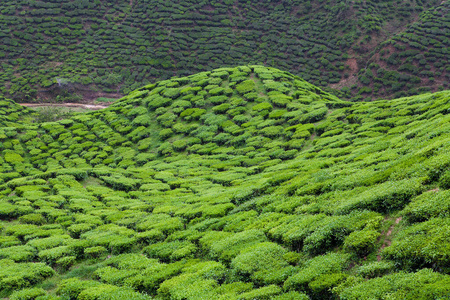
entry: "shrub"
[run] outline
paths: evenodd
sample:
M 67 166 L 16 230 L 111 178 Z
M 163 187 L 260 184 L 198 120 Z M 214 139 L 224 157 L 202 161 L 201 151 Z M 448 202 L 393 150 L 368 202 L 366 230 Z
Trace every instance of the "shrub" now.
M 383 249 L 382 255 L 387 258 L 393 260 L 406 269 L 412 269 L 431 266 L 436 267 L 442 267 L 450 264 L 450 258 L 448 250 L 448 238 L 450 235 L 450 220 L 447 218 L 434 218 L 424 222 L 407 227 L 398 234 L 393 240 L 391 246 Z
M 91 280 L 82 280 L 79 278 L 72 278 L 61 281 L 56 291 L 57 294 L 70 299 L 78 299 L 79 294 L 83 291 L 89 288 L 99 286 L 102 284 L 98 282 Z
M 94 224 L 90 224 L 82 223 L 80 224 L 76 224 L 70 225 L 67 229 L 70 234 L 73 238 L 79 238 L 82 233 L 89 231 L 95 227 L 95 225 Z
M 136 239 L 133 237 L 117 237 L 109 243 L 109 246 L 113 254 L 119 254 L 127 251 L 136 243 Z
M 24 158 L 19 154 L 12 152 L 7 152 L 4 157 L 5 161 L 12 164 L 18 164 L 23 162 L 24 160 Z
M 139 186 L 140 180 L 131 178 L 124 177 L 120 175 L 117 175 L 113 176 L 101 176 L 100 178 L 106 183 L 115 189 L 127 191 L 134 190 Z
M 177 140 L 172 143 L 173 149 L 176 151 L 181 151 L 185 150 L 188 144 L 188 142 L 186 140 L 182 139 L 181 140 Z
M 122 299 L 133 300 L 149 300 L 153 299 L 149 296 L 141 294 L 132 290 L 133 289 L 125 288 L 120 288 L 118 289 L 108 289 L 103 291 L 98 298 L 98 300 Z
M 20 262 L 31 261 L 36 255 L 36 251 L 33 247 L 26 245 L 21 245 L 19 246 L 13 246 L 0 249 L 0 258 L 7 258 L 12 260 L 16 262 Z
M 444 188 L 445 189 L 450 189 L 450 171 L 447 171 L 440 177 L 439 182 L 440 187 Z
M 322 275 L 316 278 L 316 279 L 309 283 L 308 287 L 309 287 L 313 294 L 315 299 L 333 299 L 332 290 L 333 288 L 341 283 L 346 279 L 347 275 L 340 273 L 334 273 L 330 274 Z
M 412 199 L 410 203 L 406 206 L 402 212 L 402 216 L 403 214 L 409 222 L 420 222 L 425 221 L 431 218 L 438 217 L 448 217 L 450 209 L 450 191 L 429 191 L 418 196 Z
M 89 247 L 84 249 L 84 253 L 86 257 L 93 258 L 97 258 L 106 253 L 107 251 L 107 249 L 105 247 L 101 246 L 97 246 L 93 247 Z
M 11 294 L 9 299 L 14 300 L 32 300 L 37 298 L 37 297 L 46 295 L 46 291 L 41 288 L 27 288 L 29 289 L 25 289 L 18 291 L 16 291 Z
M 412 178 L 414 179 L 407 179 L 399 181 L 390 181 L 380 184 L 368 189 L 357 196 L 343 202 L 338 209 L 339 211 L 343 212 L 358 208 L 365 209 L 371 209 L 377 211 L 388 211 L 401 208 L 414 196 L 423 189 L 420 179 Z
M 143 219 L 136 225 L 136 229 L 140 231 L 148 231 L 154 229 L 159 230 L 165 234 L 169 234 L 184 228 L 184 225 L 181 218 L 176 217 L 172 217 L 166 214 L 153 214 Z
M 274 300 L 307 300 L 311 299 L 306 294 L 297 292 L 295 291 L 291 291 L 289 292 L 285 292 L 280 295 L 274 296 L 273 296 L 269 299 Z
M 376 261 L 378 262 L 374 262 L 363 265 L 359 267 L 358 266 L 357 272 L 359 275 L 364 277 L 369 278 L 379 277 L 391 272 L 394 270 L 395 265 L 393 262 L 389 261 Z
M 287 251 L 275 243 L 265 242 L 250 246 L 244 249 L 232 260 L 231 265 L 235 272 L 236 272 L 237 278 L 242 278 L 244 282 L 249 278 L 259 284 L 279 284 L 285 281 L 288 276 L 292 274 L 292 269 L 283 258 Z
M 135 237 L 136 237 L 139 242 L 141 242 L 145 244 L 153 244 L 164 240 L 165 238 L 164 234 L 161 231 L 157 229 L 153 229 L 151 230 L 137 233 Z
M 56 262 L 59 259 L 65 256 L 69 256 L 72 254 L 74 254 L 72 250 L 69 246 L 58 246 L 60 247 L 50 248 L 52 249 L 43 250 L 38 253 L 39 258 L 47 262 L 52 264 Z
M 245 94 L 250 92 L 254 90 L 255 88 L 255 83 L 253 80 L 249 79 L 250 80 L 246 80 L 236 85 L 235 88 L 240 94 Z
M 245 248 L 261 242 L 265 242 L 267 239 L 262 231 L 254 230 L 249 230 L 234 234 L 234 235 L 223 239 L 211 245 L 210 255 L 213 257 L 217 257 L 223 261 L 230 261 Z
M 46 219 L 41 214 L 37 214 L 36 213 L 32 214 L 29 214 L 21 216 L 19 219 L 21 222 L 29 224 L 42 225 L 45 223 L 46 223 Z
M 275 285 L 269 285 L 264 287 L 240 294 L 237 299 L 247 300 L 258 299 L 264 300 L 265 299 L 273 299 L 273 297 L 282 293 L 282 289 L 279 287 Z
M 313 281 L 322 275 L 335 273 L 343 271 L 347 265 L 348 257 L 350 256 L 336 253 L 330 253 L 325 255 L 313 258 L 305 263 L 305 267 L 300 270 L 297 274 L 293 275 L 286 280 L 284 284 L 285 290 L 289 290 L 293 289 L 307 291 L 309 283 Z
M 368 229 L 364 229 L 364 230 L 352 232 L 350 235 L 345 238 L 344 245 L 344 250 L 355 252 L 357 255 L 362 256 L 366 255 L 374 249 L 375 245 L 380 234 L 378 231 Z
M 260 112 L 265 110 L 267 111 L 271 111 L 273 108 L 271 104 L 266 102 L 262 102 L 258 104 L 257 104 L 252 107 L 252 110 L 255 111 Z
M 17 264 L 10 260 L 0 260 L 0 278 L 3 278 L 0 282 L 0 290 L 18 290 L 22 288 L 30 286 L 41 282 L 45 279 L 54 275 L 53 269 L 43 263 L 17 263 Z
M 57 266 L 63 269 L 67 269 L 72 266 L 75 262 L 76 260 L 76 256 L 65 256 L 67 257 L 63 257 L 57 260 L 56 263 Z
M 173 135 L 173 133 L 172 129 L 168 128 L 164 128 L 166 129 L 162 129 L 159 133 L 159 137 L 161 140 L 165 140 Z
M 144 252 L 150 257 L 154 258 L 158 258 L 163 261 L 167 262 L 172 261 L 176 261 L 185 258 L 192 258 L 197 250 L 196 246 L 190 242 L 186 241 L 174 241 L 172 242 L 167 242 L 154 244 L 149 246 L 144 249 Z
M 388 298 L 393 299 L 445 299 L 448 295 L 450 284 L 448 276 L 442 274 L 436 273 L 429 269 L 424 269 L 414 273 L 407 273 L 401 272 L 388 275 L 380 278 L 376 278 L 365 281 L 357 281 L 353 283 L 344 284 L 334 290 L 340 299 L 346 300 L 355 299 L 384 299 Z

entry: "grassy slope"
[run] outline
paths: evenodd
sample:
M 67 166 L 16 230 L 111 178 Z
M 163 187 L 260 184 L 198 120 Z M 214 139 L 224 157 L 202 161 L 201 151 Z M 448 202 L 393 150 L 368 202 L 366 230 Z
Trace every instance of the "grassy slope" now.
M 449 91 L 386 101 L 353 104 L 345 102 L 286 72 L 257 66 L 219 69 L 186 77 L 163 81 L 140 88 L 107 109 L 80 115 L 57 122 L 17 128 L 0 128 L 2 142 L 0 208 L 2 232 L 0 236 L 0 287 L 3 297 L 16 290 L 11 299 L 18 299 L 21 294 L 49 294 L 62 299 L 147 299 L 146 294 L 158 299 L 328 299 L 332 293 L 343 299 L 383 299 L 388 295 L 393 299 L 436 299 L 448 295 L 449 285 L 449 191 L 450 95 Z
M 448 62 L 445 58 L 449 44 L 448 1 L 429 0 L 421 1 L 318 1 L 282 1 L 276 5 L 270 2 L 227 1 L 203 2 L 196 0 L 170 1 L 141 0 L 93 1 L 27 1 L 5 0 L 0 3 L 0 25 L 1 93 L 17 100 L 32 100 L 36 97 L 66 99 L 76 92 L 88 97 L 101 95 L 99 90 L 112 94 L 127 93 L 149 82 L 177 76 L 182 76 L 219 67 L 259 63 L 288 70 L 317 85 L 343 89 L 341 98 L 384 98 L 437 90 L 448 83 Z M 406 52 L 411 49 L 419 52 Z

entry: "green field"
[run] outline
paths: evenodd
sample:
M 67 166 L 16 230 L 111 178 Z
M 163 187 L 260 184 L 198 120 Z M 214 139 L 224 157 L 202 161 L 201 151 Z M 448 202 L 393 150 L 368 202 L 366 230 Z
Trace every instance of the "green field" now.
M 360 104 L 346 102 L 287 72 L 255 65 L 215 70 L 158 82 L 141 87 L 104 110 L 83 113 L 55 122 L 37 123 L 32 112 L 8 100 L 0 101 L 0 218 L 0 296 L 12 299 L 278 299 L 447 299 L 450 291 L 450 170 L 450 91 Z

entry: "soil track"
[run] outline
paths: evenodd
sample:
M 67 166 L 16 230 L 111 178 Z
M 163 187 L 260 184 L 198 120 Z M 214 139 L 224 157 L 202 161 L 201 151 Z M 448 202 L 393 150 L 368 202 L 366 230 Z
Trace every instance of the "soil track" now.
M 93 104 L 73 103 L 57 103 L 59 104 L 51 103 L 38 103 L 40 104 L 32 103 L 18 103 L 21 105 L 27 107 L 40 107 L 45 106 L 66 107 L 75 107 L 92 110 L 98 110 L 106 108 L 110 105 L 108 104 L 103 104 L 101 105 L 97 104 Z
M 383 243 L 381 247 L 378 252 L 379 253 L 386 247 L 390 246 L 391 244 L 391 240 L 388 238 L 391 236 L 392 232 L 396 225 L 400 224 L 399 223 L 402 219 L 401 215 L 400 218 L 399 216 L 395 221 L 395 223 L 391 226 L 387 232 L 388 233 L 382 233 L 382 236 L 379 238 L 383 240 Z M 377 261 L 380 261 L 382 258 L 380 254 L 378 254 L 377 257 Z

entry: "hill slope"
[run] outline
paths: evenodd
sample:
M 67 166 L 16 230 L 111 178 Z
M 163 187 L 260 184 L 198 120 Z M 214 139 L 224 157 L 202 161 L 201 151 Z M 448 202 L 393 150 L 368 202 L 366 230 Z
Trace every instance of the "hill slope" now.
M 290 73 L 259 66 L 245 66 L 236 68 L 224 68 L 144 86 L 106 109 L 55 122 L 18 128 L 4 127 L 0 129 L 2 147 L 1 160 L 2 176 L 0 213 L 2 229 L 0 237 L 1 293 L 14 299 L 28 295 L 52 295 L 55 299 L 323 299 L 333 296 L 343 299 L 391 298 L 396 299 L 414 298 L 435 299 L 447 297 L 450 284 L 448 264 L 450 161 L 449 153 L 450 95 L 449 91 L 393 100 L 351 104 L 340 100 Z
M 448 52 L 450 34 L 449 1 L 432 0 L 412 1 L 281 1 L 276 3 L 268 1 L 223 1 L 208 2 L 194 0 L 172 1 L 141 0 L 93 1 L 21 1 L 5 0 L 0 2 L 0 36 L 2 40 L 0 47 L 0 77 L 1 93 L 16 100 L 32 100 L 37 97 L 64 100 L 77 100 L 81 94 L 86 98 L 123 95 L 149 82 L 237 64 L 259 64 L 286 69 L 317 85 L 343 89 L 341 97 L 356 99 L 369 98 L 374 99 L 415 94 L 448 86 Z

